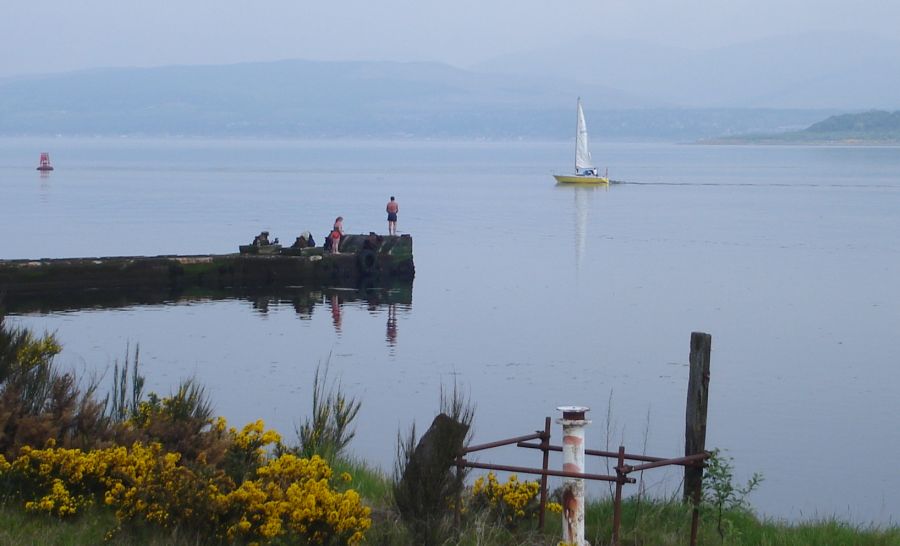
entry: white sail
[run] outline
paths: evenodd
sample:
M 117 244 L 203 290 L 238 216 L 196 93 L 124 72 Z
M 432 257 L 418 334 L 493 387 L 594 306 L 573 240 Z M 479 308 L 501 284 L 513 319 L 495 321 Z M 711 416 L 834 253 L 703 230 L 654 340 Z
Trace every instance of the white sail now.
M 593 169 L 591 154 L 589 147 L 588 136 L 581 101 L 579 96 L 577 103 L 577 117 L 576 140 L 576 154 L 575 163 L 576 173 L 581 173 L 586 170 Z

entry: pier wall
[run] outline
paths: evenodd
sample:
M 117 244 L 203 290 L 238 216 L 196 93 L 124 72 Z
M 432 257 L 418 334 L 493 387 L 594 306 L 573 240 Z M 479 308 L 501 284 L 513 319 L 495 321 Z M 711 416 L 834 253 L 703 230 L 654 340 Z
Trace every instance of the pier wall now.
M 65 290 L 153 289 L 181 290 L 192 287 L 203 287 L 215 289 L 252 288 L 304 285 L 354 287 L 363 283 L 375 286 L 412 281 L 415 271 L 412 253 L 412 238 L 408 236 L 387 236 L 347 235 L 342 242 L 340 254 L 325 253 L 321 247 L 298 250 L 285 249 L 285 254 L 239 254 L 177 256 L 176 255 L 25 260 L 0 260 L 0 294 L 32 294 Z

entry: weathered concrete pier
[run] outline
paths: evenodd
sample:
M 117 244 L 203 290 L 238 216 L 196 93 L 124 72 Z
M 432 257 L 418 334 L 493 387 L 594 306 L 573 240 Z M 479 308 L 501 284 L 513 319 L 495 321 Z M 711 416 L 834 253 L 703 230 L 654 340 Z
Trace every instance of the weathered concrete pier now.
M 341 254 L 328 253 L 320 247 L 300 249 L 284 249 L 282 254 L 239 254 L 178 256 L 77 258 L 26 260 L 0 260 L 0 294 L 20 295 L 79 290 L 182 290 L 193 287 L 220 289 L 244 289 L 303 285 L 345 287 L 356 287 L 361 285 L 380 286 L 412 282 L 415 271 L 412 252 L 412 238 L 408 236 L 379 236 L 371 235 L 348 235 L 341 241 Z

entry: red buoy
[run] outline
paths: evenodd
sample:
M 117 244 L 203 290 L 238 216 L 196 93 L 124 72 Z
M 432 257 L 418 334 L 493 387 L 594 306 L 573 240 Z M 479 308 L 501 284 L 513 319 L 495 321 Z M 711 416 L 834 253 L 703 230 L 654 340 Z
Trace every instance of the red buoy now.
M 50 163 L 49 156 L 49 152 L 42 152 L 40 156 L 40 164 L 37 168 L 38 171 L 51 171 L 55 169 Z

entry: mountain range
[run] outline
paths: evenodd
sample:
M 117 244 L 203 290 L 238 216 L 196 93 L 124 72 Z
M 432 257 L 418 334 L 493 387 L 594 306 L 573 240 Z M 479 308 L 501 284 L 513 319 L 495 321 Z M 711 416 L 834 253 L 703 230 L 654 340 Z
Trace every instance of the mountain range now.
M 503 56 L 470 68 L 491 73 L 540 74 L 547 78 L 572 79 L 590 85 L 601 83 L 655 104 L 693 108 L 750 108 L 858 110 L 876 108 L 891 109 L 900 108 L 900 41 L 856 32 L 813 32 L 754 41 L 724 47 L 696 50 L 626 41 L 602 40 L 593 35 L 579 38 L 558 47 Z
M 718 136 L 800 130 L 831 115 L 879 107 L 900 108 L 900 43 L 861 35 L 830 36 L 814 35 L 696 52 L 634 43 L 584 39 L 582 43 L 503 57 L 465 69 L 440 63 L 279 61 L 228 65 L 93 69 L 68 73 L 0 79 L 0 135 L 181 135 L 214 136 L 462 138 L 572 138 L 575 96 L 583 97 L 593 138 L 691 140 Z

